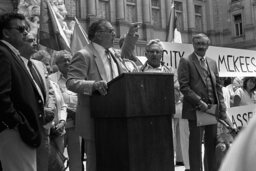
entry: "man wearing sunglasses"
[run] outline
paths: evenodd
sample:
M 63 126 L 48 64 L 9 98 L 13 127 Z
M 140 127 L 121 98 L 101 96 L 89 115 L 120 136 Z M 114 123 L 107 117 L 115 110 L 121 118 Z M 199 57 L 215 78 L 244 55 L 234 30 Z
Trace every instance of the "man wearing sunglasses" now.
M 21 137 L 17 127 L 21 121 L 20 118 L 21 114 L 26 118 L 31 127 L 35 132 L 40 132 L 39 119 L 38 116 L 43 115 L 44 111 L 42 100 L 32 79 L 21 58 L 19 50 L 27 46 L 25 39 L 27 34 L 25 22 L 25 18 L 23 15 L 15 13 L 6 13 L 1 16 L 0 21 L 0 76 L 1 74 L 0 88 L 0 159 L 2 163 L 3 170 L 22 171 L 20 170 L 32 171 L 36 171 L 36 148 L 41 144 L 39 139 L 38 144 L 32 147 L 25 143 Z M 38 133 L 39 137 L 41 137 L 40 133 Z

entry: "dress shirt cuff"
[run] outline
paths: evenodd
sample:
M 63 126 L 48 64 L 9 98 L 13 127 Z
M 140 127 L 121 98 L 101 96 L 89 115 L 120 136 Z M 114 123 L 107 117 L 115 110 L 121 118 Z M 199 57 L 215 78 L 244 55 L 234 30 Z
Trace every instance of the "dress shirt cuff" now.
M 86 85 L 87 84 L 88 85 L 84 87 L 84 93 L 82 94 L 87 95 L 92 95 L 93 91 L 93 84 L 96 82 L 94 81 L 87 81 Z

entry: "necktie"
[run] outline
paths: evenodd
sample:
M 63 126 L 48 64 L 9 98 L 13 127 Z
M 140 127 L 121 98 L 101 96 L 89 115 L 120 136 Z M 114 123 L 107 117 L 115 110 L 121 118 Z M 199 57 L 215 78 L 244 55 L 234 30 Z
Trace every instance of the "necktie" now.
M 44 87 L 42 79 L 39 74 L 37 70 L 35 68 L 30 60 L 28 62 L 28 67 L 33 78 L 36 83 L 40 89 L 45 99 L 45 94 Z
M 203 57 L 201 58 L 200 59 L 200 63 L 202 68 L 206 70 L 208 70 L 207 67 L 206 61 Z
M 111 76 L 110 80 L 112 80 L 114 77 L 113 72 L 113 68 L 112 64 L 111 55 L 108 49 L 105 50 L 105 51 L 109 65 L 110 69 L 110 76 Z
M 207 102 L 213 104 L 215 101 L 212 82 L 211 79 L 210 74 L 208 70 L 207 64 L 205 58 L 202 57 L 200 60 L 201 66 L 205 71 L 204 71 L 206 78 L 205 76 L 206 80 L 208 94 L 208 98 L 209 102 Z

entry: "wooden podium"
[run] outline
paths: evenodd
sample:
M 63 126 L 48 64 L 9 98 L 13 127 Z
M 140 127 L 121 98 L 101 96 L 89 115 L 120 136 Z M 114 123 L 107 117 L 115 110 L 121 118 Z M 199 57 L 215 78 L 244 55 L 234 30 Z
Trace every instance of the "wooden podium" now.
M 172 134 L 172 115 L 175 111 L 173 74 L 161 73 L 125 73 L 108 83 L 108 94 L 105 96 L 95 94 L 91 98 L 91 106 L 92 114 L 95 119 L 95 133 L 96 143 L 97 165 L 97 171 L 174 171 L 174 162 Z

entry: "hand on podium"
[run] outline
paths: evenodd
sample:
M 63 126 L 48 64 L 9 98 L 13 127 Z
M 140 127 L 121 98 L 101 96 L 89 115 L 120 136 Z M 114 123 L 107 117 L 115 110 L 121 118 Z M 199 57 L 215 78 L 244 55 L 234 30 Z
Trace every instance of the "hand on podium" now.
M 108 86 L 107 88 L 107 82 L 104 80 L 100 80 L 102 81 L 95 81 L 93 85 L 93 91 L 97 91 L 96 90 L 102 95 L 106 95 L 107 94 L 107 90 Z

